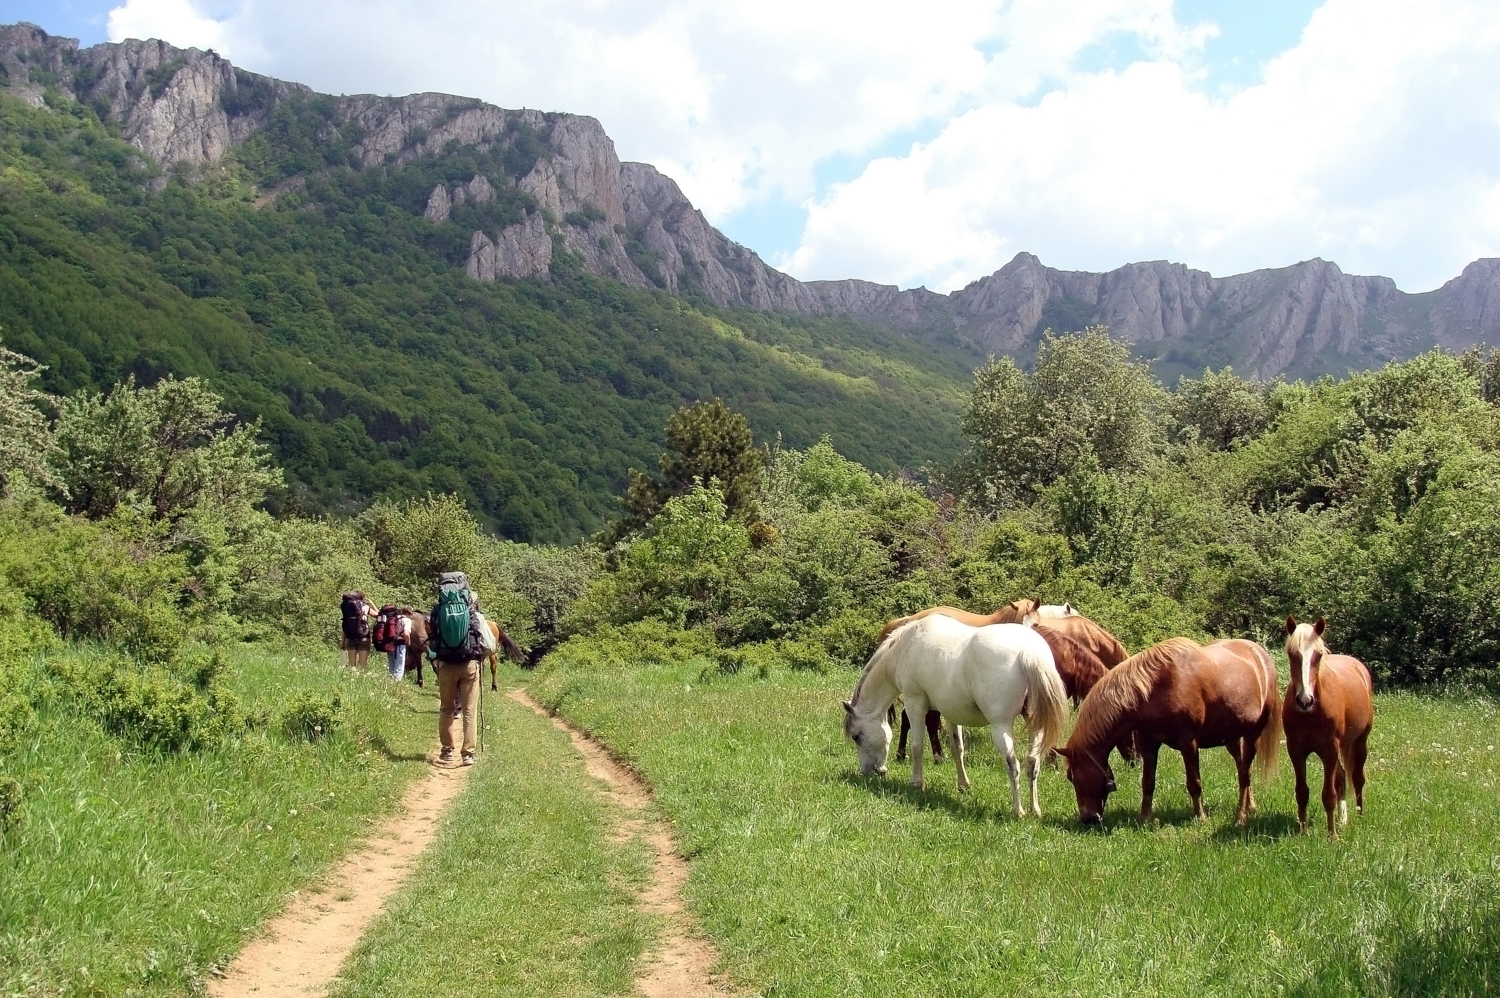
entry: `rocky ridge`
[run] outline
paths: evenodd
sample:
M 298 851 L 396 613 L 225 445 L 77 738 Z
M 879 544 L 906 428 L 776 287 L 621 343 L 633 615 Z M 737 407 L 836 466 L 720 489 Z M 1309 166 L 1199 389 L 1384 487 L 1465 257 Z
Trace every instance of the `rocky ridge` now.
M 717 304 L 811 315 L 844 315 L 897 328 L 917 337 L 992 353 L 1023 354 L 1033 350 L 1044 328 L 1071 329 L 1100 322 L 1144 353 L 1188 368 L 1231 363 L 1241 372 L 1262 377 L 1364 366 L 1438 345 L 1454 348 L 1500 339 L 1500 260 L 1478 260 L 1437 292 L 1405 295 L 1388 278 L 1350 276 L 1322 259 L 1222 278 L 1165 261 L 1133 263 L 1104 274 L 1055 270 L 1023 252 L 993 274 L 949 295 L 854 280 L 801 282 L 777 270 L 715 229 L 670 179 L 648 164 L 621 162 L 600 123 L 592 117 L 499 108 L 471 98 L 429 93 L 397 98 L 355 94 L 334 100 L 335 127 L 357 136 L 350 165 L 368 168 L 437 154 L 452 145 L 501 150 L 532 140 L 540 153 L 520 177 L 477 175 L 465 183 L 433 188 L 423 214 L 442 225 L 457 205 L 493 200 L 502 184 L 529 196 L 535 210 L 499 229 L 473 231 L 465 270 L 475 279 L 547 278 L 560 253 L 571 254 L 585 270 L 635 286 L 702 295 Z M 86 47 L 24 23 L 0 28 L 0 87 L 37 107 L 53 87 L 117 123 L 124 138 L 162 166 L 209 167 L 263 128 L 279 102 L 315 96 L 309 88 L 240 70 L 214 53 L 137 40 Z M 280 190 L 272 190 L 256 203 L 273 204 Z

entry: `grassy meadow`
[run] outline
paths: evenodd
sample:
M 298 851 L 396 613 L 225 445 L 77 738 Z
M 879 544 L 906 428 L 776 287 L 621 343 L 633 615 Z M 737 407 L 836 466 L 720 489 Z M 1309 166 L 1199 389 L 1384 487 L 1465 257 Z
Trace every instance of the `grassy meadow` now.
M 307 888 L 397 803 L 409 781 L 424 771 L 422 752 L 433 744 L 435 699 L 408 684 L 396 688 L 378 667 L 359 675 L 337 666 L 334 651 L 280 652 L 243 646 L 230 651 L 225 681 L 251 712 L 272 710 L 298 691 L 339 696 L 344 708 L 340 728 L 315 743 L 285 737 L 272 717 L 219 747 L 199 752 L 167 753 L 144 750 L 108 733 L 56 691 L 40 698 L 39 716 L 5 758 L 7 774 L 21 782 L 24 823 L 0 836 L 0 995 L 173 995 L 196 993 L 266 919 L 282 909 L 291 890 Z M 87 665 L 99 652 L 77 645 L 64 653 Z M 28 683 L 48 683 L 40 662 L 18 678 Z
M 1259 811 L 1244 831 L 1233 826 L 1235 783 L 1232 763 L 1221 749 L 1203 755 L 1207 822 L 1192 819 L 1179 755 L 1163 751 L 1153 825 L 1140 826 L 1138 770 L 1124 770 L 1101 833 L 1081 829 L 1069 784 L 1058 769 L 1042 774 L 1044 820 L 1012 820 L 1004 768 L 984 735 L 972 743 L 974 793 L 958 795 L 951 763 L 931 769 L 926 793 L 909 788 L 909 766 L 892 763 L 888 778 L 861 778 L 839 724 L 839 701 L 853 687 L 856 675 L 801 672 L 724 676 L 702 657 L 623 670 L 554 663 L 530 684 L 538 698 L 596 734 L 649 780 L 693 865 L 689 897 L 732 978 L 752 994 L 790 996 L 877 994 L 1228 995 L 1485 994 L 1500 989 L 1500 711 L 1485 697 L 1389 694 L 1378 697 L 1365 816 L 1353 818 L 1341 841 L 1297 833 L 1290 765 L 1257 791 Z

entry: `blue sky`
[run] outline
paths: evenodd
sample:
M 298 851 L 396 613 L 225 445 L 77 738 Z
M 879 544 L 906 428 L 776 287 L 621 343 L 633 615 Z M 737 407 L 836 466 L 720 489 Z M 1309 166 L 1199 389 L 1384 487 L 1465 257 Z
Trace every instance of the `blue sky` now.
M 1065 269 L 1105 270 L 1140 259 L 1172 259 L 1222 275 L 1322 256 L 1355 273 L 1383 273 L 1411 292 L 1436 287 L 1477 256 L 1500 255 L 1500 35 L 1500 4 L 1461 0 L 952 0 L 916 7 L 902 0 L 433 0 L 418 6 L 395 0 L 0 0 L 0 21 L 29 20 L 87 43 L 145 35 L 220 50 L 238 65 L 333 92 L 406 93 L 433 90 L 477 96 L 497 104 L 590 114 L 601 119 L 623 158 L 651 162 L 677 181 L 713 223 L 781 268 L 805 279 L 854 277 L 948 291 L 992 271 L 1023 249 Z

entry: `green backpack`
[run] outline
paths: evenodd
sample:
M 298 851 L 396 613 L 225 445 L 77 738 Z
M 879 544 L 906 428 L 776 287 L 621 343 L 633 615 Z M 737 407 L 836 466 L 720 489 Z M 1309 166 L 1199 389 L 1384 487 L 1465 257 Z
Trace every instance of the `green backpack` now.
M 443 661 L 461 662 L 482 657 L 483 651 L 475 635 L 475 619 L 476 601 L 466 576 L 461 571 L 440 575 L 438 581 L 438 601 L 432 616 L 432 635 L 437 657 Z

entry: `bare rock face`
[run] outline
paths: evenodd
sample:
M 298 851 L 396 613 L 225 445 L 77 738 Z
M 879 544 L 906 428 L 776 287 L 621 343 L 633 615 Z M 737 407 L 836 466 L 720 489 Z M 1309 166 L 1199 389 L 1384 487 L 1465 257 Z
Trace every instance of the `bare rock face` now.
M 493 239 L 483 231 L 476 231 L 471 238 L 470 253 L 465 268 L 469 276 L 478 280 L 491 282 L 499 278 L 544 278 L 548 275 L 553 251 L 552 241 L 539 214 L 528 214 L 524 221 L 515 223 L 500 230 Z
M 423 216 L 435 224 L 441 225 L 447 221 L 451 211 L 452 203 L 447 188 L 440 184 L 435 186 L 429 197 Z

